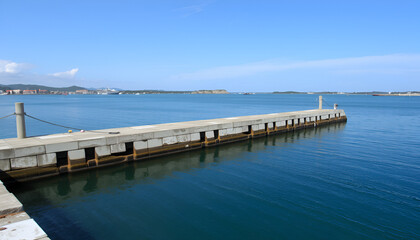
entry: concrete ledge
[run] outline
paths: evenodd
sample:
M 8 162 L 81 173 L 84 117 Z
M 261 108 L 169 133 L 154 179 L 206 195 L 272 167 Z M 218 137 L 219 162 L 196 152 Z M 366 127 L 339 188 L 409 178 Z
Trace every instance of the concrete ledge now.
M 46 151 L 46 153 L 53 153 L 65 151 L 75 150 L 79 148 L 78 143 L 74 141 L 75 142 L 68 142 L 52 144 L 45 145 Z
M 82 139 L 82 140 L 78 142 L 78 148 L 86 148 L 93 147 L 102 146 L 106 145 L 106 138 L 100 137 L 92 137 L 94 138 L 90 138 Z
M 87 165 L 86 161 L 85 150 L 83 149 L 79 150 L 73 150 L 68 152 L 68 163 L 71 170 L 73 170 L 86 167 Z
M 111 154 L 116 153 L 121 153 L 126 151 L 126 148 L 125 143 L 121 143 L 117 144 L 114 144 L 110 145 L 111 153 Z
M 134 149 L 137 150 L 141 150 L 146 149 L 148 148 L 147 141 L 136 141 L 138 142 L 134 142 Z
M 14 149 L 10 147 L 6 146 L 0 146 L 0 160 L 13 158 L 15 157 L 14 153 Z
M 55 165 L 57 162 L 56 153 L 49 153 L 47 154 L 37 155 L 38 166 L 46 166 Z
M 177 141 L 180 143 L 189 142 L 191 141 L 191 138 L 190 134 L 186 134 L 188 135 L 179 135 L 175 137 L 177 137 Z
M 16 198 L 13 194 L 9 193 L 0 180 L 0 239 L 8 240 L 13 239 L 48 239 L 48 238 L 44 231 L 40 228 L 36 222 L 32 219 L 24 212 L 21 210 L 23 209 L 22 205 Z
M 212 131 L 206 131 L 205 134 L 206 138 L 210 139 L 214 138 L 214 132 Z
M 21 203 L 17 200 L 15 196 L 7 191 L 7 192 L 0 193 L 0 216 L 6 215 L 14 213 L 21 212 L 23 209 L 23 207 Z
M 34 146 L 32 147 L 27 147 L 17 148 L 13 151 L 15 151 L 15 158 L 27 156 L 31 156 L 45 153 L 45 147 L 43 146 Z
M 109 146 L 102 146 L 100 147 L 95 147 L 95 152 L 97 156 L 98 157 L 102 157 L 111 155 L 111 151 Z
M 177 137 L 178 136 L 171 136 L 169 137 L 164 137 L 162 140 L 163 145 L 167 145 L 176 144 L 178 142 Z
M 0 159 L 0 171 L 9 171 L 11 168 L 10 163 L 10 159 Z
M 200 133 L 194 133 L 190 135 L 191 142 L 192 141 L 199 141 L 200 139 Z
M 68 151 L 68 157 L 70 161 L 72 160 L 85 159 L 85 151 L 83 150 L 71 150 L 73 151 Z
M 29 215 L 25 212 L 17 212 L 19 213 L 14 213 L 4 216 L 0 218 L 0 226 L 2 226 L 17 222 L 25 220 L 30 219 Z
M 35 156 L 26 156 L 28 157 L 23 157 L 15 158 L 11 159 L 11 168 L 14 169 L 20 169 L 25 168 L 36 167 L 37 165 L 37 157 Z
M 295 112 L 248 116 L 184 122 L 111 129 L 92 132 L 50 135 L 23 139 L 6 139 L 0 140 L 0 179 L 17 180 L 26 180 L 51 175 L 121 162 L 158 156 L 202 147 L 212 146 L 222 143 L 244 140 L 250 138 L 291 131 L 333 123 L 346 121 L 347 119 L 343 110 L 312 110 Z M 119 134 L 107 134 L 107 132 L 119 132 Z
M 38 239 L 47 237 L 47 235 L 39 226 L 33 219 L 29 219 L 25 220 L 9 224 L 2 226 L 2 228 L 6 228 L 4 230 L 0 231 L 0 239 L 14 240 L 14 239 L 18 240 L 23 239 Z
M 150 150 L 150 148 L 161 147 L 163 144 L 162 139 L 149 139 L 151 140 L 147 140 L 147 146 Z

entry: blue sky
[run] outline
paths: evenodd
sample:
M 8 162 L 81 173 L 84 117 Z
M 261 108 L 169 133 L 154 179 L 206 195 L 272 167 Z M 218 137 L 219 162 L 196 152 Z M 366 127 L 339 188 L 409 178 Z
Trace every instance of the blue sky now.
M 55 86 L 113 87 L 127 89 L 193 90 L 200 89 L 226 89 L 230 91 L 369 91 L 374 90 L 393 91 L 420 90 L 420 1 L 211 1 L 38 1 L 0 0 L 0 84 L 20 83 L 43 84 Z

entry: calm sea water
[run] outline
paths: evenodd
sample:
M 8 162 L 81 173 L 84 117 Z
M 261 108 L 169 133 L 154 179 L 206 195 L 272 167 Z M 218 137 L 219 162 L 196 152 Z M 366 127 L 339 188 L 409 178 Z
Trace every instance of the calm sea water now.
M 345 110 L 348 117 L 347 123 L 267 137 L 164 157 L 142 162 L 135 162 L 83 172 L 49 178 L 9 187 L 24 205 L 27 212 L 36 220 L 52 239 L 420 239 L 420 97 L 326 96 L 325 100 L 331 104 L 336 102 Z M 13 102 L 24 101 L 27 113 L 50 121 L 87 129 L 95 129 L 268 113 L 317 108 L 316 95 L 141 95 L 137 96 L 0 96 L 0 117 L 14 111 Z M 57 133 L 65 130 L 27 119 L 29 135 Z M 15 137 L 14 119 L 1 119 L 0 138 Z

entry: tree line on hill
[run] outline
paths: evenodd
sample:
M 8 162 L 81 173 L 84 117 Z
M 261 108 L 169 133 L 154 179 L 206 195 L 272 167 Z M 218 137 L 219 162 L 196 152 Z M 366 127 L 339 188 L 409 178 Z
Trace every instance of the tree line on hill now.
M 59 88 L 55 87 L 50 87 L 41 85 L 21 84 L 16 84 L 4 85 L 0 84 L 0 90 L 6 91 L 7 90 L 18 90 L 16 89 L 25 90 L 42 90 L 53 91 L 72 92 L 78 90 L 85 90 L 86 88 L 81 87 L 77 86 L 63 87 Z

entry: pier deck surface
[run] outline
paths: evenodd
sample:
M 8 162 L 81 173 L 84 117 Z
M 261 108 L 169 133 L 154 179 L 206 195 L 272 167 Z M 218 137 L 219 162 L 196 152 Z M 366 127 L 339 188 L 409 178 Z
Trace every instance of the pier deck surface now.
M 224 118 L 183 122 L 170 123 L 129 127 L 108 129 L 97 130 L 82 132 L 65 133 L 31 137 L 23 139 L 12 138 L 6 139 L 0 139 L 0 150 L 4 150 L 18 148 L 22 148 L 60 143 L 78 142 L 106 138 L 111 138 L 122 137 L 132 135 L 144 135 L 173 130 L 174 131 L 178 130 L 184 133 L 190 133 L 202 131 L 220 129 L 224 127 L 232 125 L 233 127 L 237 126 L 257 124 L 270 119 L 293 119 L 312 116 L 331 114 L 340 112 L 343 115 L 345 115 L 343 110 L 322 109 L 324 110 L 313 109 L 315 110 L 296 111 L 292 112 L 278 113 Z M 109 134 L 109 132 L 120 132 L 117 134 Z

